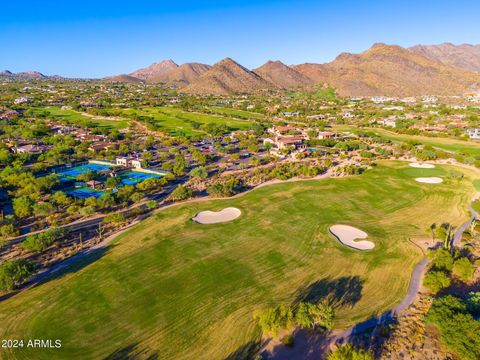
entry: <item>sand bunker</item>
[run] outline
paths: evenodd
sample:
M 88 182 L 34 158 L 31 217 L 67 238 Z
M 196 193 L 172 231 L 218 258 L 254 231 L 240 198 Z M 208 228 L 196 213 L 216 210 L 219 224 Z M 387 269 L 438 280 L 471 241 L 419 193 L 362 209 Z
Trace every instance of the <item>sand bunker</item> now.
M 241 211 L 237 208 L 229 207 L 217 212 L 211 211 L 203 211 L 197 214 L 192 220 L 200 224 L 211 224 L 227 222 L 231 221 L 237 218 L 241 215 Z
M 364 240 L 356 241 L 354 240 L 359 239 L 364 239 L 368 237 L 368 234 L 363 231 L 351 226 L 345 225 L 332 225 L 329 230 L 342 244 L 360 250 L 368 250 L 372 249 L 376 246 L 373 242 Z
M 421 177 L 419 178 L 415 178 L 415 181 L 422 183 L 435 184 L 442 183 L 443 181 L 443 179 L 438 177 Z
M 423 168 L 428 169 L 435 168 L 435 165 L 426 163 L 422 163 L 414 162 L 413 163 L 409 163 L 409 166 L 416 168 Z

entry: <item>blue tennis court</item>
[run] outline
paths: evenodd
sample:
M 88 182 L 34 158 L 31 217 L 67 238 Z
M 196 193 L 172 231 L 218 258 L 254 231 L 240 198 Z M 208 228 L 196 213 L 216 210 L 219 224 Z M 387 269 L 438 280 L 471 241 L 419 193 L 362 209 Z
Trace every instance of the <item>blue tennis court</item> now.
M 75 179 L 78 175 L 92 171 L 94 171 L 98 172 L 104 170 L 110 169 L 110 167 L 106 165 L 96 164 L 91 163 L 84 165 L 78 166 L 71 168 L 62 170 L 56 173 L 60 176 L 60 181 L 66 181 Z
M 66 193 L 69 195 L 77 198 L 84 199 L 91 197 L 99 198 L 105 194 L 105 192 L 87 188 L 78 188 L 80 189 L 75 189 L 68 192 Z
M 149 173 L 135 172 L 128 172 L 121 175 L 120 176 L 120 177 L 122 184 L 127 185 L 135 185 L 148 179 L 153 178 L 159 178 L 162 176 Z

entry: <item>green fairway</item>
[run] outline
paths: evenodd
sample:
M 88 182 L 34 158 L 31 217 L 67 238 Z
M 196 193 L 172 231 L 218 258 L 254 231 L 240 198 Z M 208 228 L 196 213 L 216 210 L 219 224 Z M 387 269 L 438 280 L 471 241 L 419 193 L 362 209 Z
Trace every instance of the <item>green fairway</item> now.
M 228 117 L 213 115 L 189 112 L 177 108 L 169 107 L 144 107 L 140 108 L 123 110 L 130 114 L 135 113 L 141 116 L 151 116 L 155 121 L 155 126 L 160 130 L 174 135 L 179 132 L 179 131 L 188 136 L 205 133 L 200 129 L 195 129 L 193 125 L 194 123 L 205 124 L 211 123 L 220 124 L 224 124 L 231 130 L 242 130 L 251 128 L 251 123 L 246 120 L 240 120 Z
M 213 112 L 219 115 L 223 115 L 228 116 L 235 117 L 243 119 L 250 119 L 261 120 L 265 118 L 265 115 L 258 113 L 243 110 L 230 108 L 218 107 L 209 107 L 208 109 Z
M 405 142 L 410 140 L 414 140 L 424 144 L 428 144 L 436 148 L 449 152 L 474 156 L 480 156 L 480 144 L 472 141 L 465 141 L 448 138 L 436 137 L 431 137 L 415 135 L 400 134 L 380 128 L 367 128 L 359 130 L 359 128 L 347 126 L 340 126 L 336 128 L 339 130 L 355 132 L 362 131 L 372 132 L 386 139 L 396 142 Z
M 84 126 L 85 123 L 90 123 L 94 124 L 99 127 L 104 127 L 117 129 L 128 128 L 128 120 L 118 120 L 96 119 L 82 114 L 76 111 L 72 110 L 63 110 L 58 107 L 46 107 L 44 108 L 37 108 L 33 109 L 34 113 L 39 113 L 45 111 L 49 112 L 49 116 L 66 122 L 72 125 L 77 125 Z
M 315 300 L 327 298 L 333 303 L 336 313 L 336 327 L 345 327 L 391 308 L 400 302 L 406 292 L 413 267 L 422 257 L 420 251 L 409 241 L 409 237 L 428 237 L 424 229 L 433 223 L 449 222 L 457 226 L 467 219 L 467 206 L 474 191 L 474 173 L 464 168 L 455 168 L 466 175 L 462 181 L 434 185 L 417 183 L 414 178 L 420 176 L 445 176 L 450 166 L 438 166 L 434 169 L 413 169 L 403 162 L 382 162 L 379 166 L 356 177 L 284 183 L 266 186 L 234 199 L 195 202 L 172 207 L 159 212 L 118 237 L 100 258 L 17 295 L 0 303 L 0 337 L 4 339 L 62 339 L 62 349 L 1 349 L 2 358 L 34 359 L 90 359 L 139 357 L 165 359 L 223 359 L 244 345 L 260 338 L 259 330 L 252 318 L 253 310 L 280 303 L 289 304 L 302 299 Z M 375 243 L 374 250 L 362 252 L 342 246 L 327 230 L 335 223 L 355 226 L 369 234 L 368 240 Z M 240 208 L 243 214 L 231 223 L 200 225 L 190 220 L 198 211 L 222 209 L 229 206 Z

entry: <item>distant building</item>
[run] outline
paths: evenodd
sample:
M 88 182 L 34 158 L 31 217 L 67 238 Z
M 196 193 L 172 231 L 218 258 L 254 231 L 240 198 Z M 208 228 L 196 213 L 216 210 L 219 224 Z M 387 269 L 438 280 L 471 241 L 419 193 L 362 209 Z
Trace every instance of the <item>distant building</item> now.
M 479 128 L 475 128 L 473 129 L 469 129 L 468 128 L 467 133 L 470 139 L 475 140 L 480 140 L 480 130 Z
M 97 142 L 92 144 L 91 144 L 88 149 L 95 152 L 107 150 L 112 148 L 116 145 L 114 143 L 110 142 Z
M 5 119 L 9 119 L 17 117 L 20 114 L 17 111 L 13 110 L 6 110 L 5 112 L 1 113 L 0 114 L 0 119 L 4 120 Z
M 43 145 L 30 144 L 26 145 L 17 147 L 14 148 L 14 152 L 19 153 L 40 154 L 45 152 L 52 148 L 52 147 L 48 145 Z
M 396 117 L 390 117 L 380 120 L 378 120 L 377 123 L 384 126 L 391 127 L 395 128 L 396 126 Z
M 318 138 L 321 139 L 333 139 L 337 137 L 337 136 L 334 132 L 326 131 L 320 131 L 318 134 Z
M 425 96 L 422 98 L 422 102 L 425 103 L 436 103 L 438 100 L 439 99 L 435 96 Z
M 299 135 L 292 135 L 290 136 L 280 136 L 272 139 L 268 138 L 263 140 L 264 144 L 269 143 L 273 145 L 279 150 L 286 148 L 292 147 L 295 149 L 306 148 L 306 144 L 303 144 L 304 137 Z
M 138 159 L 133 157 L 117 157 L 116 160 L 116 165 L 120 166 L 138 168 L 136 169 L 141 169 L 142 167 L 141 160 Z
M 270 128 L 266 131 L 277 136 L 281 136 L 286 134 L 290 132 L 295 130 L 295 128 L 287 125 L 288 126 L 279 126 L 271 128 Z
M 17 98 L 14 100 L 14 104 L 21 104 L 28 103 L 32 102 L 32 98 L 30 97 L 20 97 L 22 98 Z

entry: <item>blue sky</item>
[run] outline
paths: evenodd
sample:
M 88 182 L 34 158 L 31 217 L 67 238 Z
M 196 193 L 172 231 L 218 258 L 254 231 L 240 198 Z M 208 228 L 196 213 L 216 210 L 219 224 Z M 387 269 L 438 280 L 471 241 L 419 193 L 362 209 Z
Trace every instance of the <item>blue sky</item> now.
M 0 27 L 0 69 L 15 71 L 37 70 L 44 73 L 75 77 L 101 77 L 114 74 L 127 73 L 160 60 L 170 58 L 179 63 L 194 61 L 212 64 L 228 55 L 250 69 L 259 66 L 268 60 L 280 60 L 288 64 L 308 62 L 329 62 L 343 51 L 362 52 L 376 42 L 409 46 L 417 44 L 433 44 L 445 42 L 480 44 L 480 2 L 472 0 L 402 1 L 341 0 L 331 1 L 288 0 L 242 1 L 233 0 L 187 1 L 144 1 L 79 0 L 75 1 L 14 1 L 6 0 L 1 4 Z

